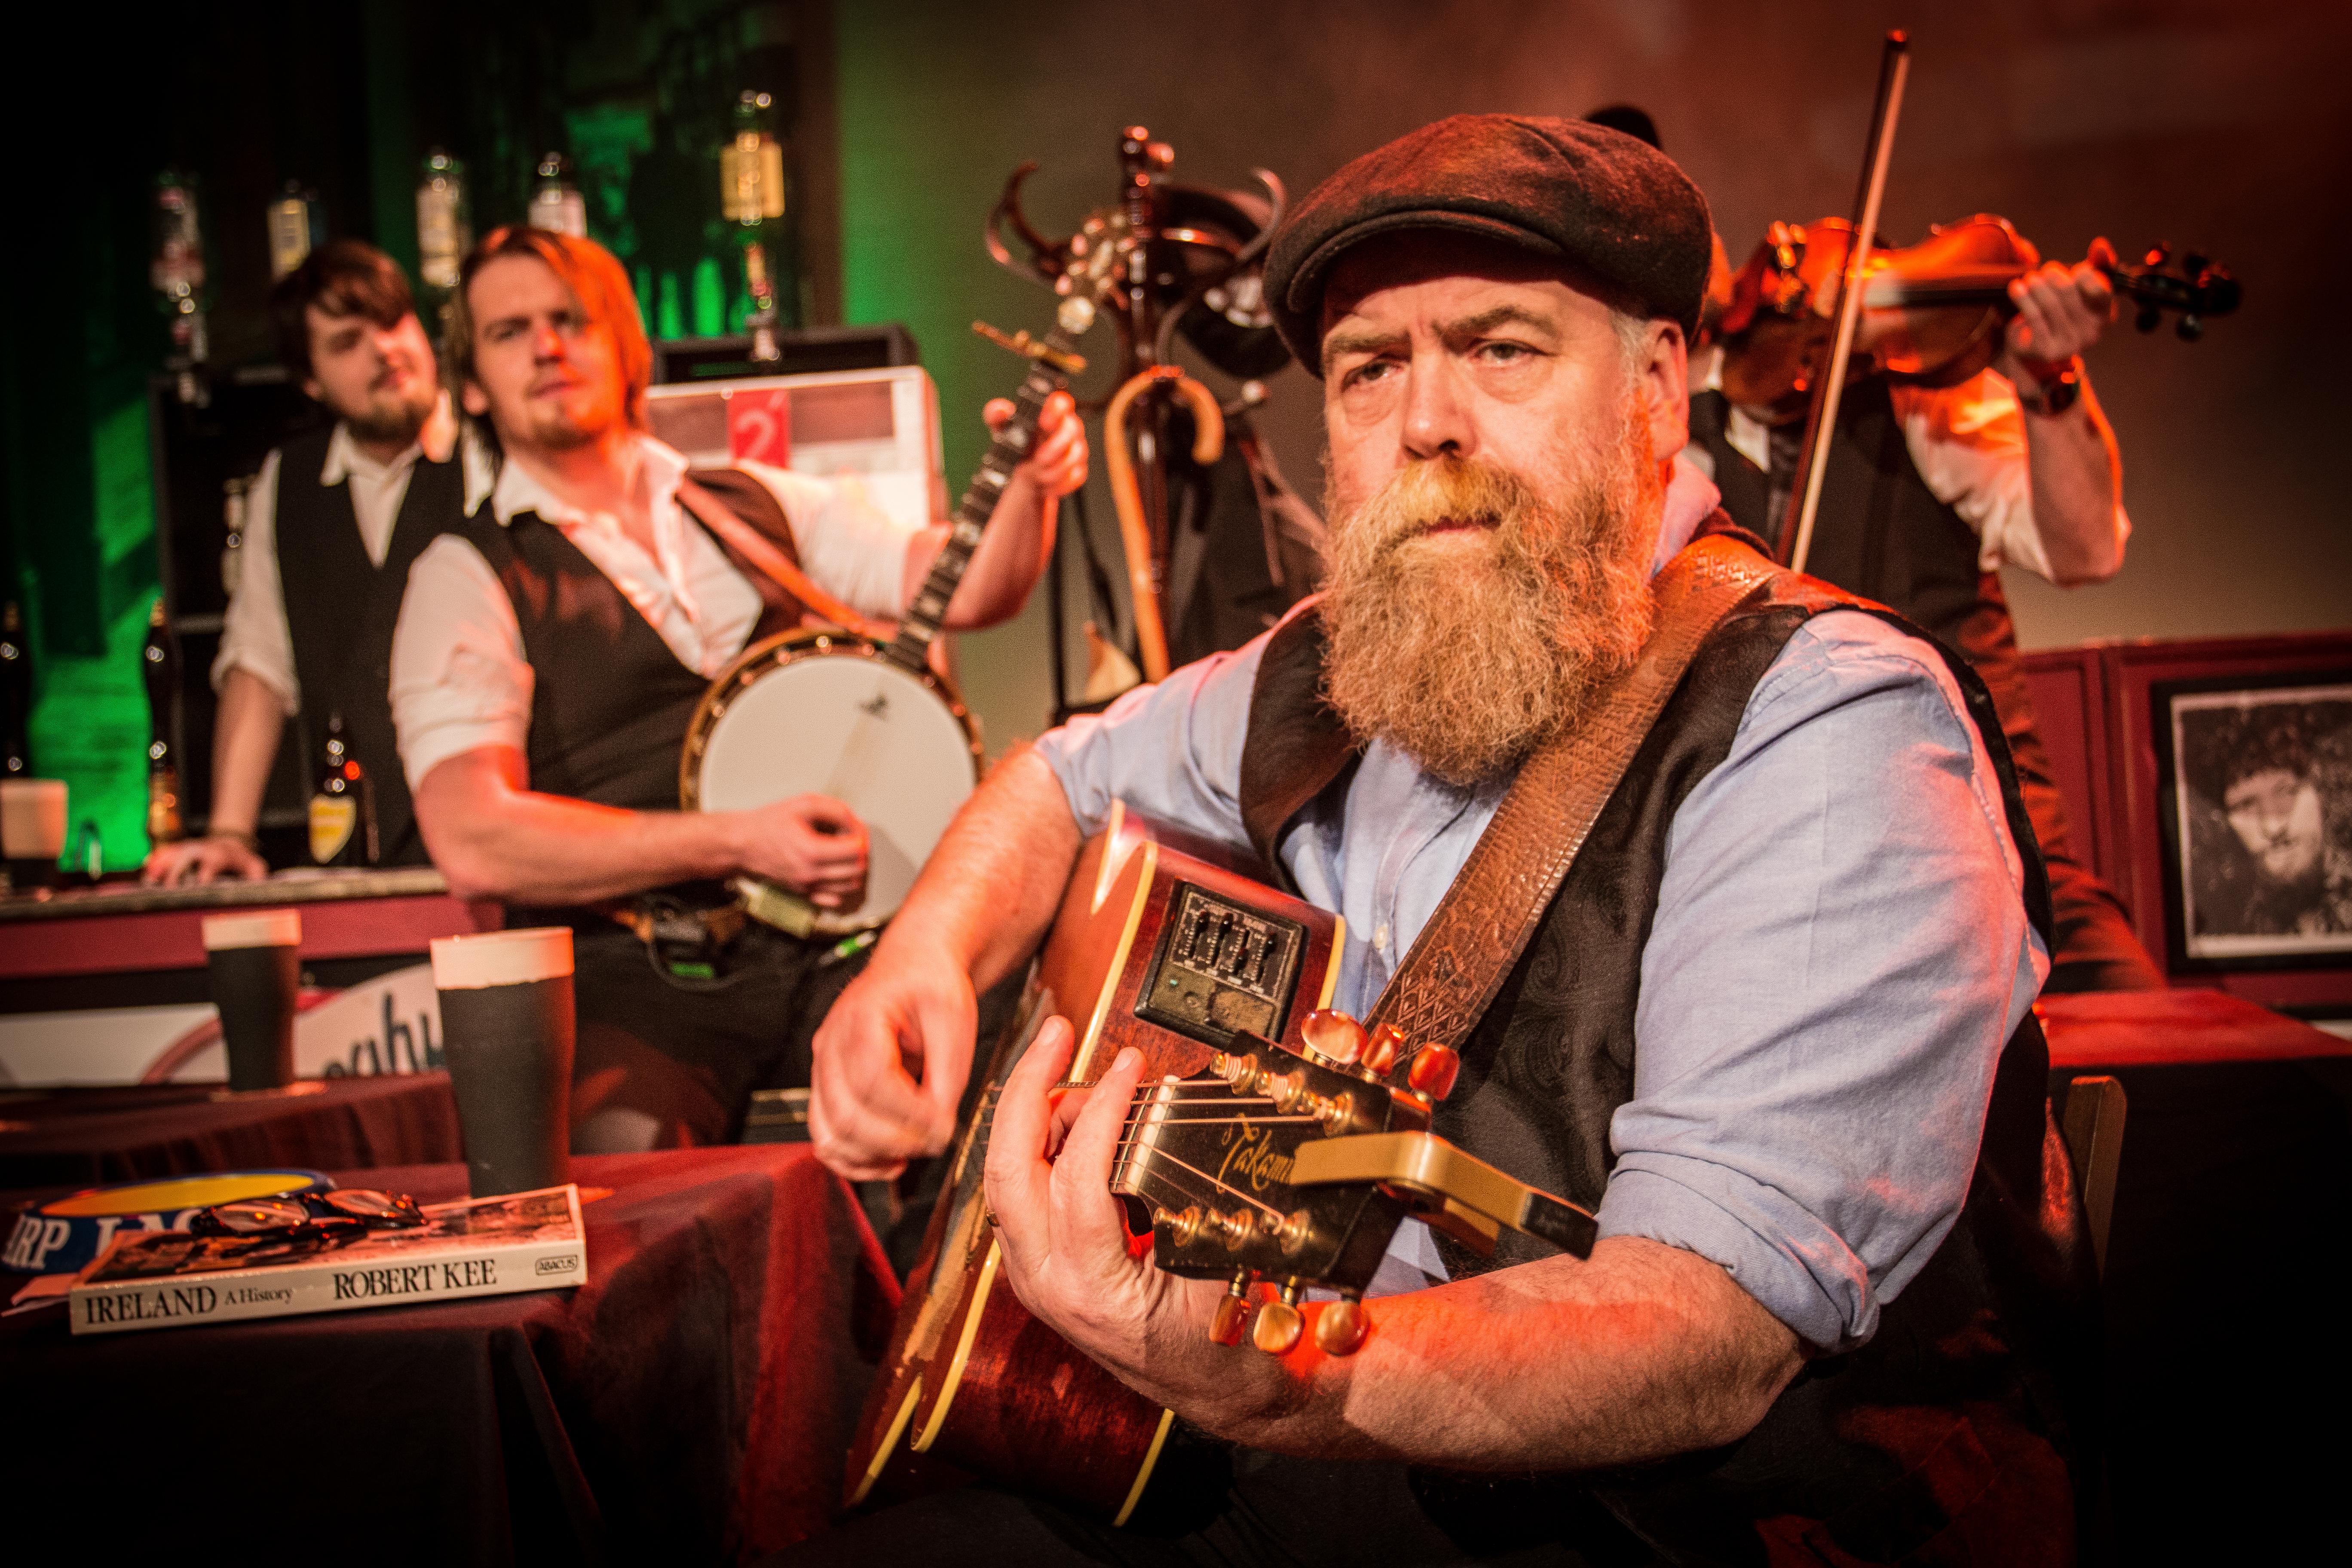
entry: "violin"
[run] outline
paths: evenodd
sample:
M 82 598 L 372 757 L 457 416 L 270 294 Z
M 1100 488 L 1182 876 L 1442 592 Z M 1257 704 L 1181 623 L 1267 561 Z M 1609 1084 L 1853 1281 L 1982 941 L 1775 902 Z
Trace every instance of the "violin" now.
M 1904 249 L 1873 244 L 1864 266 L 1860 315 L 1848 372 L 1930 386 L 1956 385 L 1990 366 L 2001 347 L 2006 322 L 2016 311 L 2008 285 L 2041 266 L 2041 252 L 2004 218 L 1980 215 L 1933 229 L 1926 240 Z M 1730 301 L 1713 334 L 1723 346 L 1722 387 L 1730 402 L 1790 417 L 1801 416 L 1836 328 L 1837 294 L 1855 229 L 1848 219 L 1826 218 L 1805 226 L 1776 221 L 1732 283 Z M 2242 289 L 2226 268 L 2200 254 L 2173 258 L 2167 246 L 2149 249 L 2138 267 L 2125 266 L 2102 240 L 2088 258 L 2120 296 L 2137 302 L 2137 329 L 2151 332 L 2168 312 L 2178 314 L 2177 331 L 2185 342 L 2200 337 L 2205 321 L 2235 310 Z

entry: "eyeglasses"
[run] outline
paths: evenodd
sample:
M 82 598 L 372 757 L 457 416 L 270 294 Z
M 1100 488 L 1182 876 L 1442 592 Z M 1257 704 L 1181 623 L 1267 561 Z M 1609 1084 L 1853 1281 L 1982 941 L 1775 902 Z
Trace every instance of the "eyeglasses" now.
M 372 1189 L 331 1189 L 324 1192 L 288 1194 L 236 1201 L 203 1209 L 192 1216 L 187 1228 L 192 1234 L 287 1244 L 309 1250 L 345 1246 L 375 1230 L 416 1228 L 426 1222 L 415 1198 Z

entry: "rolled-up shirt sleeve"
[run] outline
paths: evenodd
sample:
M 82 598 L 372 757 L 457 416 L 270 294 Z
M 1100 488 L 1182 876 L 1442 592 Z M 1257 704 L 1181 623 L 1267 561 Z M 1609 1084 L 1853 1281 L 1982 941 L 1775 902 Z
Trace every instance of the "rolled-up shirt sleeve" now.
M 1080 716 L 1041 738 L 1035 750 L 1057 775 L 1082 835 L 1101 831 L 1115 799 L 1155 820 L 1236 846 L 1247 843 L 1238 805 L 1241 757 L 1250 700 L 1266 638 L 1263 635 L 1237 652 L 1215 654 L 1174 671 L 1160 683 L 1131 689 L 1100 715 Z
M 2021 908 L 2021 872 L 1990 762 L 1948 671 L 1931 648 L 1867 615 L 1833 612 L 1801 627 L 1756 689 L 1726 760 L 1687 795 L 1672 824 L 1656 916 L 1642 963 L 1633 1095 L 1612 1121 L 1616 1163 L 1600 1212 L 1601 1234 L 1644 1237 L 1712 1258 L 1808 1344 L 1836 1351 L 1869 1339 L 1884 1305 L 1915 1277 L 1954 1225 L 1970 1182 L 1996 1062 L 2047 973 L 2047 958 Z
M 272 449 L 248 490 L 238 558 L 237 584 L 226 607 L 221 644 L 209 673 L 215 691 L 223 687 L 232 670 L 244 669 L 270 688 L 289 717 L 299 710 L 299 690 L 276 546 L 276 507 L 282 453 Z
M 390 701 L 404 772 L 413 792 L 437 763 L 481 746 L 503 746 L 526 751 L 534 684 L 511 600 L 479 551 L 466 539 L 446 533 L 428 545 L 414 564 L 396 625 L 390 664 Z
M 906 558 L 910 545 L 921 531 L 895 520 L 870 498 L 863 482 L 853 474 L 824 479 L 748 459 L 737 465 L 762 483 L 776 498 L 791 527 L 799 563 L 816 584 L 862 615 L 883 619 L 898 618 L 904 611 Z
M 2032 501 L 2030 454 L 2023 414 L 2012 385 L 1996 372 L 1990 370 L 1948 389 L 1897 384 L 1889 389 L 1915 467 L 1936 498 L 1954 509 L 1979 538 L 1979 568 L 1986 573 L 2014 564 L 2049 580 L 2054 576 Z M 2126 545 L 2133 527 L 2119 498 L 2106 523 L 2118 552 Z

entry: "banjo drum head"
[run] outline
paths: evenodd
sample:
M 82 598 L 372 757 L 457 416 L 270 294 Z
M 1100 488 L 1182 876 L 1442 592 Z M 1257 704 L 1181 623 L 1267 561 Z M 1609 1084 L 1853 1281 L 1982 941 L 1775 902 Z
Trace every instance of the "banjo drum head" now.
M 881 658 L 868 644 L 835 637 L 750 652 L 717 683 L 697 720 L 687 762 L 689 807 L 710 811 L 745 810 L 809 793 L 842 800 L 865 824 L 870 840 L 866 899 L 855 910 L 821 913 L 817 929 L 835 933 L 865 930 L 887 919 L 901 905 L 925 860 L 978 782 L 975 738 L 944 689 Z

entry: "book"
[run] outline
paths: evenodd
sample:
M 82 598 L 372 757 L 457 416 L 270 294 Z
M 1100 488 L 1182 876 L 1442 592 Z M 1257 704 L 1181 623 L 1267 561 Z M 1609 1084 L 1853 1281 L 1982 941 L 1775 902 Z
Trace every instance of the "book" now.
M 578 1187 L 567 1186 L 425 1206 L 423 1227 L 377 1231 L 351 1245 L 318 1251 L 268 1237 L 196 1236 L 178 1231 L 121 1233 L 68 1292 L 72 1334 L 103 1333 L 442 1300 L 581 1285 L 587 1279 Z

